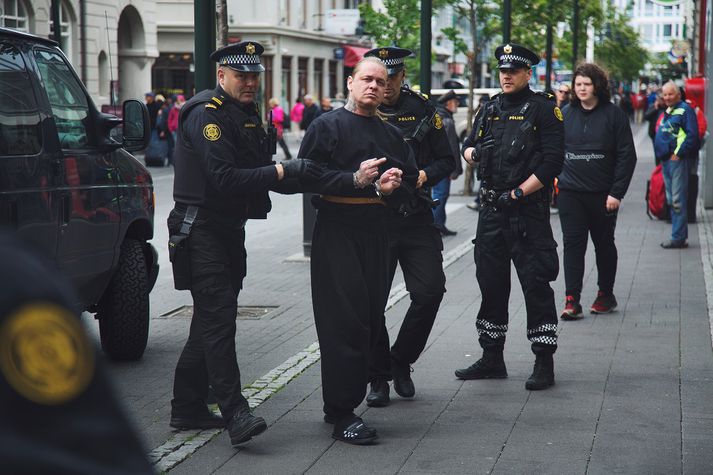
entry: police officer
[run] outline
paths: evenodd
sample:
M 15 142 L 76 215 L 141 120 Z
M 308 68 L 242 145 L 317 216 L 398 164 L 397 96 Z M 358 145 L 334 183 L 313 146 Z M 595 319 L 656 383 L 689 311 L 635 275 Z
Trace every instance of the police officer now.
M 259 60 L 264 48 L 256 42 L 247 41 L 219 48 L 210 58 L 218 63 L 218 87 L 201 92 L 184 105 L 180 114 L 175 155 L 174 208 L 168 217 L 169 245 L 176 289 L 190 289 L 194 304 L 194 312 L 188 339 L 176 366 L 170 426 L 181 429 L 228 428 L 232 445 L 243 443 L 267 429 L 263 418 L 253 416 L 242 393 L 235 346 L 237 298 L 246 274 L 245 225 L 247 219 L 264 219 L 272 206 L 267 191 L 285 179 L 305 177 L 319 172 L 317 165 L 305 160 L 292 160 L 275 166 L 270 159 L 275 146 L 264 130 L 255 100 L 259 84 L 259 75 L 264 69 Z M 215 416 L 206 406 L 209 383 L 213 390 L 223 418 Z
M 533 65 L 539 62 L 539 57 L 527 48 L 514 44 L 505 44 L 495 49 L 502 91 L 481 107 L 476 115 L 472 131 L 461 149 L 467 163 L 476 164 L 481 183 L 481 201 L 483 206 L 480 212 L 475 243 L 476 276 L 481 290 L 482 300 L 476 323 L 483 357 L 468 368 L 456 370 L 456 376 L 461 379 L 507 378 L 507 373 L 503 357 L 503 348 L 508 327 L 508 304 L 510 289 L 510 259 L 514 263 L 524 294 L 527 313 L 527 335 L 536 358 L 533 372 L 526 383 L 526 388 L 532 390 L 544 389 L 554 384 L 553 355 L 557 346 L 557 319 L 553 292 L 549 283 L 557 278 L 558 258 L 549 220 L 549 191 L 546 187 L 561 170 L 564 156 L 563 116 L 550 95 L 533 91 L 528 87 Z
M 368 51 L 364 57 L 377 57 L 386 64 L 388 75 L 384 99 L 379 108 L 380 116 L 399 129 L 413 150 L 419 171 L 416 189 L 405 184 L 402 189 L 410 191 L 409 199 L 396 209 L 392 208 L 389 219 L 389 241 L 390 287 L 398 264 L 400 263 L 411 299 L 411 304 L 405 316 L 396 340 L 389 351 L 389 338 L 385 323 L 373 353 L 370 372 L 371 390 L 367 398 L 367 405 L 379 408 L 389 403 L 389 381 L 393 376 L 395 390 L 401 397 L 414 397 L 415 389 L 410 374 L 412 365 L 423 351 L 445 291 L 445 275 L 442 268 L 442 241 L 439 231 L 434 225 L 429 188 L 449 176 L 454 169 L 454 158 L 439 114 L 425 96 L 411 90 L 405 83 L 404 58 L 414 55 L 411 50 L 395 47 L 384 47 Z
M 91 474 L 98 473 L 126 473 L 147 474 L 154 473 L 136 434 L 127 421 L 110 386 L 106 372 L 92 342 L 86 335 L 75 306 L 78 299 L 51 261 L 13 235 L 0 233 L 0 367 L 0 472 L 16 474 L 59 473 Z

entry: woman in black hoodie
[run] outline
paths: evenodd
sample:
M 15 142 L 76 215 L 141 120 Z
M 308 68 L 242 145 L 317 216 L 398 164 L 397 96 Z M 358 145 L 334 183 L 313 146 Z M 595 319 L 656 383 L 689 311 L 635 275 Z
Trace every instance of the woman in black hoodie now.
M 584 260 L 589 234 L 595 247 L 599 291 L 590 309 L 592 313 L 608 313 L 614 310 L 617 304 L 613 291 L 618 258 L 614 238 L 614 233 L 619 206 L 629 186 L 637 160 L 632 134 L 627 116 L 622 110 L 611 103 L 607 74 L 595 64 L 582 64 L 576 68 L 572 85 L 573 92 L 569 106 L 564 109 L 565 148 L 566 154 L 563 168 L 559 178 L 560 193 L 558 199 L 564 246 L 564 269 L 566 289 L 566 305 L 560 317 L 565 320 L 582 319 L 582 308 L 579 304 L 584 270 Z

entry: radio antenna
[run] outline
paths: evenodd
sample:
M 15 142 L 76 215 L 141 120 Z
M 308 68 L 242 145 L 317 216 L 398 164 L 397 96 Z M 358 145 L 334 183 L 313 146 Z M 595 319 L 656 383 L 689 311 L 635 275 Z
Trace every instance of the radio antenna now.
M 110 103 L 113 114 L 114 112 L 115 105 L 114 100 L 114 86 L 113 71 L 110 40 L 109 34 L 108 15 L 105 9 L 105 18 L 107 37 L 107 46 L 109 63 L 110 83 Z

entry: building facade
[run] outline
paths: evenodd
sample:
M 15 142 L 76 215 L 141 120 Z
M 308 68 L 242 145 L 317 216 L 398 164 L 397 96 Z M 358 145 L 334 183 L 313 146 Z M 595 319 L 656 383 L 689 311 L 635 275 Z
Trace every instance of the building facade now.
M 671 50 L 673 40 L 687 40 L 687 22 L 691 21 L 690 9 L 692 3 L 688 0 L 683 0 L 676 4 L 664 4 L 650 0 L 616 0 L 614 3 L 618 10 L 627 14 L 630 18 L 629 24 L 640 34 L 643 47 L 649 51 L 655 53 L 667 52 Z

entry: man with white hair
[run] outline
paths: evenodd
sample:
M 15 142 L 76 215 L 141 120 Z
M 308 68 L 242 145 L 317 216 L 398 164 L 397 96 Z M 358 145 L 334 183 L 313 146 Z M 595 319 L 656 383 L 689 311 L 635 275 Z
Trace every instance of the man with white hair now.
M 688 246 L 686 241 L 688 236 L 687 215 L 688 184 L 690 168 L 695 161 L 698 149 L 698 126 L 695 112 L 685 101 L 681 100 L 681 94 L 679 88 L 672 80 L 662 86 L 662 97 L 666 107 L 663 118 L 654 138 L 654 149 L 656 158 L 662 162 L 667 202 L 670 208 L 672 227 L 672 231 L 670 240 L 662 242 L 661 246 L 665 249 L 673 249 L 684 248 Z

